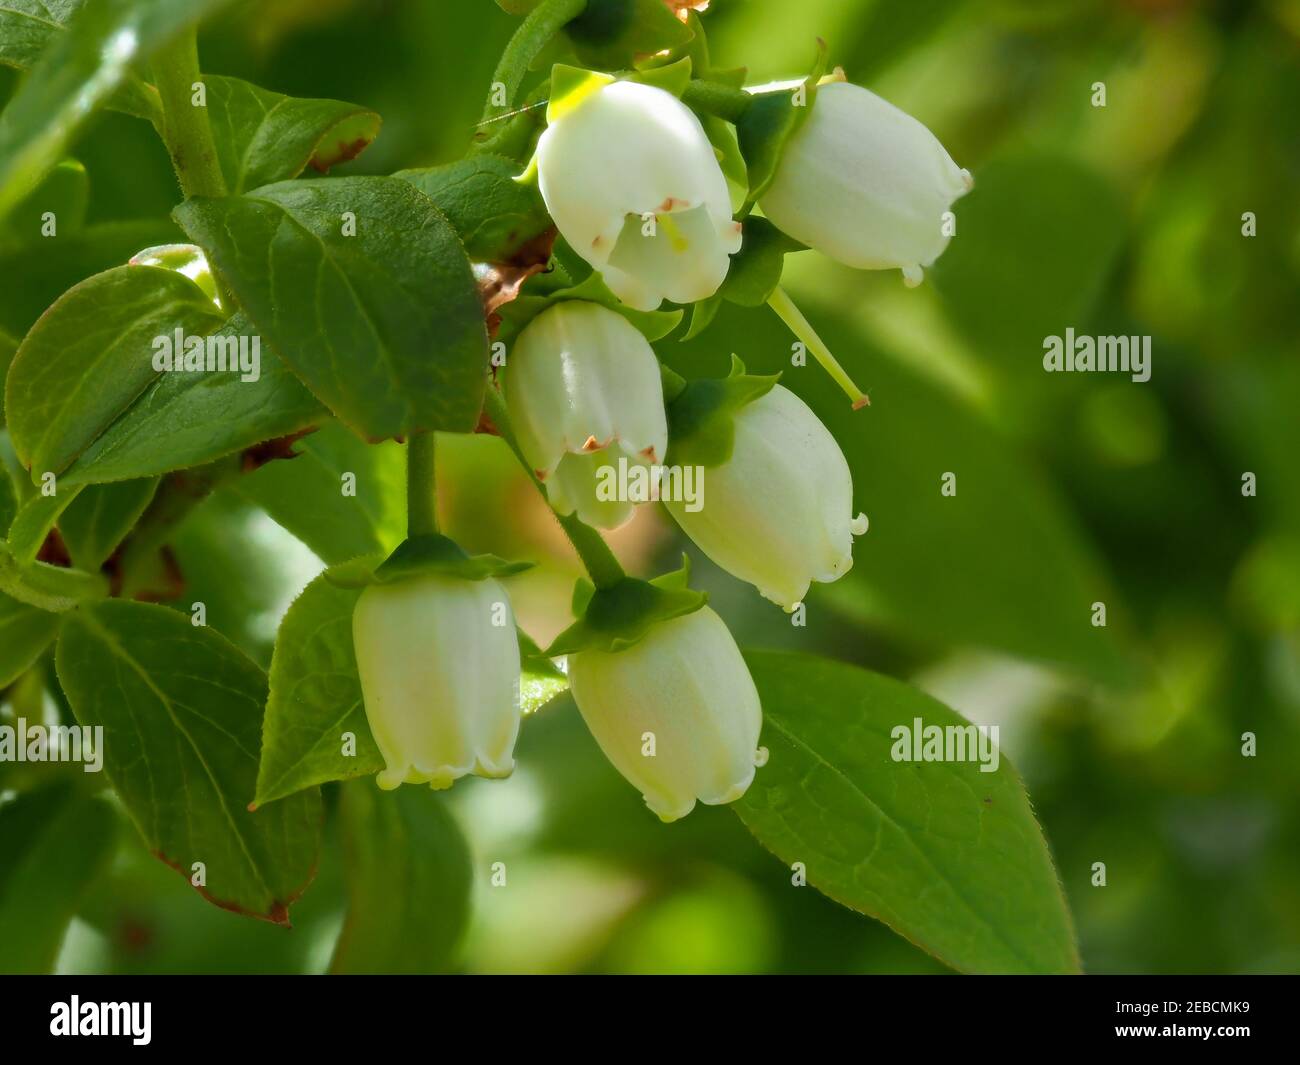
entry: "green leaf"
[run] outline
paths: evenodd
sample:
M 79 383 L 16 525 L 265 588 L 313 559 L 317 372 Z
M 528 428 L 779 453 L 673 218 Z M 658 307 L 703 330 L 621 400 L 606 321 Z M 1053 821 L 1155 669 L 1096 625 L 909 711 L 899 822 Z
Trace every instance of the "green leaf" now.
M 25 565 L 34 561 L 63 511 L 75 501 L 78 493 L 74 488 L 51 496 L 39 495 L 32 497 L 20 508 L 9 529 L 8 544 L 13 556 L 18 563 Z
M 227 0 L 98 0 L 80 7 L 65 32 L 53 34 L 22 85 L 0 117 L 0 217 L 4 216 L 36 186 L 86 120 L 128 80 L 131 65 L 143 62 L 174 36 L 224 4 Z
M 70 609 L 82 602 L 102 598 L 108 594 L 108 582 L 101 574 L 50 565 L 42 562 L 24 562 L 17 558 L 6 541 L 0 540 L 0 592 L 20 601 L 45 611 L 62 612 Z
M 74 234 L 82 228 L 88 207 L 89 187 L 85 168 L 77 160 L 67 159 L 55 166 L 26 198 L 16 206 L 7 218 L 0 219 L 0 247 L 8 251 L 26 246 L 31 254 L 39 254 L 32 246 L 46 240 Z M 52 230 L 46 229 L 47 215 L 54 226 Z
M 270 668 L 270 692 L 263 729 L 262 759 L 258 773 L 255 803 L 260 806 L 325 782 L 371 776 L 384 769 L 384 762 L 367 724 L 353 645 L 352 616 L 361 589 L 337 586 L 328 570 L 312 581 L 290 608 L 281 624 Z
M 440 209 L 460 236 L 470 258 L 477 261 L 507 262 L 530 242 L 549 230 L 553 225 L 535 183 L 515 181 L 518 165 L 502 156 L 481 154 L 438 167 L 400 171 L 393 176 L 412 183 Z
M 107 482 L 144 477 L 201 465 L 279 437 L 289 436 L 328 420 L 329 414 L 267 345 L 260 345 L 260 375 L 256 381 L 246 381 L 237 373 L 162 373 L 109 427 L 88 446 L 60 478 L 60 485 Z M 242 312 L 237 313 L 212 335 L 222 337 L 253 336 L 253 326 Z
M 319 792 L 312 790 L 250 813 L 247 806 L 254 795 L 267 684 L 265 674 L 222 636 L 167 608 L 122 601 L 109 601 L 81 608 L 66 619 L 56 652 L 57 675 L 80 723 L 104 726 L 105 772 L 152 851 L 193 883 L 194 863 L 202 863 L 207 882 L 196 889 L 217 906 L 287 925 L 289 906 L 310 883 L 319 846 L 321 811 Z
M 0 532 L 7 534 L 13 520 L 19 509 L 19 502 L 17 489 L 6 463 L 0 462 Z M 0 429 L 0 445 L 7 444 L 7 435 Z M 0 446 L 0 451 L 6 450 Z
M 89 572 L 99 569 L 135 525 L 153 498 L 159 483 L 159 477 L 150 477 L 85 488 L 59 518 L 58 528 L 74 565 Z
M 408 787 L 385 793 L 367 780 L 343 786 L 341 812 L 349 907 L 331 966 L 333 973 L 399 974 L 446 972 L 453 962 L 470 917 L 473 872 L 469 847 L 444 798 L 425 788 Z
M 60 621 L 58 614 L 46 612 L 0 593 L 0 691 L 11 684 L 32 666 L 57 635 Z
M 131 404 L 159 373 L 153 367 L 153 341 L 181 329 L 185 335 L 205 336 L 222 324 L 223 316 L 195 283 L 175 272 L 148 266 L 119 266 L 88 279 L 65 293 L 29 332 L 13 361 L 6 384 L 6 406 L 13 445 L 37 481 L 44 472 L 61 472 Z
M 392 442 L 368 447 L 335 422 L 328 422 L 318 431 L 296 442 L 297 458 L 271 462 L 233 484 L 231 489 L 243 498 L 261 506 L 279 524 L 299 538 L 324 561 L 331 564 L 375 552 L 389 553 L 403 539 L 405 531 L 405 455 L 403 447 Z
M 72 786 L 60 785 L 21 795 L 0 806 L 0 851 L 6 858 L 0 865 L 0 973 L 46 974 L 53 969 L 68 926 L 94 880 L 110 861 L 116 840 L 116 819 L 110 805 L 99 797 L 78 794 Z
M 488 334 L 474 276 L 456 233 L 428 199 L 407 182 L 392 178 L 363 177 L 279 183 L 240 197 L 187 201 L 173 213 L 195 242 L 204 248 L 262 334 L 322 402 L 363 438 L 373 441 L 435 429 L 470 431 L 478 421 L 486 379 Z M 348 215 L 355 220 L 355 235 L 347 236 Z
M 26 70 L 32 67 L 45 49 L 55 40 L 71 18 L 81 7 L 86 0 L 7 0 L 0 8 L 0 65 Z
M 264 185 L 297 177 L 309 165 L 321 172 L 358 156 L 378 135 L 382 119 L 376 112 L 358 105 L 335 100 L 294 98 L 233 78 L 205 74 L 208 110 L 219 161 L 229 192 L 236 194 Z
M 917 945 L 960 971 L 990 973 L 1074 973 L 1080 969 L 1069 912 L 1047 847 L 1020 778 L 1003 756 L 993 773 L 974 761 L 893 761 L 894 729 L 922 724 L 975 728 L 941 703 L 900 682 L 847 665 L 803 655 L 761 652 L 746 654 L 763 703 L 768 761 L 734 809 L 756 837 L 785 863 L 803 862 L 810 885 L 846 906 L 879 919 Z

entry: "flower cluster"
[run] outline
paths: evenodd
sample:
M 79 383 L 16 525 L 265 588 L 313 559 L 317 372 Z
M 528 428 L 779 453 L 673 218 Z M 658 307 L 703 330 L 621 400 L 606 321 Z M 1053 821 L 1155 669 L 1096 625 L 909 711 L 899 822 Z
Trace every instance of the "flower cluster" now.
M 639 500 L 605 492 L 609 470 L 620 465 L 646 470 L 657 487 L 666 471 L 688 466 L 701 473 L 702 498 L 690 502 L 664 493 L 664 507 L 706 556 L 789 612 L 797 608 L 813 582 L 834 582 L 852 567 L 853 538 L 867 532 L 865 515 L 855 514 L 850 466 L 832 434 L 802 400 L 772 377 L 749 374 L 735 356 L 729 377 L 686 381 L 662 366 L 652 345 L 679 322 L 663 305 L 705 307 L 725 297 L 749 250 L 750 233 L 777 233 L 784 251 L 809 247 L 853 268 L 901 270 L 907 284 L 916 284 L 950 239 L 951 206 L 972 181 L 921 123 L 840 75 L 751 89 L 697 80 L 675 78 L 668 60 L 615 75 L 556 67 L 543 128 L 521 181 L 535 182 L 559 237 L 550 277 L 503 315 L 511 331 L 508 357 L 489 395 L 489 419 L 529 466 L 593 576 L 575 596 L 576 621 L 544 654 L 565 659 L 573 699 L 601 749 L 664 821 L 685 816 L 697 801 L 725 804 L 743 795 L 762 761 L 760 697 L 733 636 L 681 573 L 646 582 L 624 575 L 595 532 L 625 524 Z M 508 775 L 519 721 L 520 646 L 499 568 L 412 539 L 399 565 L 363 591 L 354 614 L 354 639 L 369 721 L 387 765 L 380 786 L 422 781 L 443 788 L 464 774 Z M 864 398 L 773 280 L 764 294 L 861 407 Z M 716 129 L 726 124 L 749 155 L 749 188 L 737 190 L 720 161 Z

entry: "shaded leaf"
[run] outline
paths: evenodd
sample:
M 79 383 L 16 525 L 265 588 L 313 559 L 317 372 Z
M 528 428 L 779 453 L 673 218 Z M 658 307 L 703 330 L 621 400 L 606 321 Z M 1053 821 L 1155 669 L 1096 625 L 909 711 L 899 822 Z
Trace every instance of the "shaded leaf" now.
M 367 446 L 332 420 L 318 431 L 294 443 L 297 457 L 271 462 L 231 486 L 238 495 L 261 506 L 277 522 L 300 539 L 327 563 L 336 563 L 360 555 L 390 551 L 401 541 L 405 530 L 405 449 L 394 443 Z
M 166 608 L 122 601 L 106 601 L 68 616 L 55 655 L 60 682 L 81 724 L 104 726 L 106 773 L 152 851 L 190 879 L 201 862 L 207 882 L 197 890 L 218 906 L 279 923 L 288 923 L 288 907 L 311 881 L 319 844 L 321 805 L 314 789 L 251 813 L 246 809 L 254 793 L 267 685 L 265 674 L 222 636 Z
M 58 614 L 45 611 L 0 593 L 0 689 L 7 687 L 30 668 L 57 636 L 60 620 Z
M 469 921 L 473 878 L 470 849 L 456 821 L 448 811 L 445 798 L 426 788 L 406 787 L 384 793 L 368 781 L 357 781 L 344 786 L 341 808 L 349 908 L 330 969 L 336 973 L 428 973 L 445 971 L 452 963 Z
M 0 973 L 44 974 L 53 969 L 68 926 L 92 882 L 107 865 L 112 855 L 116 834 L 116 820 L 111 806 L 100 797 L 78 794 L 72 786 L 59 785 L 20 795 L 0 806 L 0 853 L 6 858 L 0 865 Z
M 77 567 L 90 571 L 99 569 L 135 525 L 153 498 L 159 483 L 158 477 L 125 481 L 109 485 L 95 485 L 85 488 L 59 518 L 58 528 L 73 563 Z

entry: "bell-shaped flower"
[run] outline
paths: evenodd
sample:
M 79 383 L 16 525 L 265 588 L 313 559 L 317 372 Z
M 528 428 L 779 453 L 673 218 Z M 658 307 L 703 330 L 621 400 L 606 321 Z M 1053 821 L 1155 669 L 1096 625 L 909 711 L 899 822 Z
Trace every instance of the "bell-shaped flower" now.
M 377 775 L 380 788 L 392 789 L 403 783 L 428 783 L 441 790 L 468 773 L 495 778 L 507 776 L 513 771 L 513 749 L 520 722 L 519 696 L 520 654 L 516 627 L 507 594 L 495 579 L 470 580 L 442 574 L 425 573 L 364 588 L 353 614 L 353 636 L 367 719 L 387 767 Z
M 654 310 L 666 299 L 686 305 L 713 296 L 727 275 L 730 256 L 741 248 L 741 225 L 733 220 L 727 184 L 712 146 L 697 116 L 677 98 L 663 89 L 629 81 L 600 80 L 550 112 L 535 155 L 541 193 L 561 235 L 596 270 L 619 299 L 637 310 Z
M 680 500 L 664 503 L 683 530 L 711 560 L 735 576 L 756 586 L 762 595 L 791 611 L 801 602 L 812 581 L 833 582 L 851 568 L 853 537 L 867 532 L 866 516 L 853 517 L 852 480 L 847 462 L 835 438 L 801 399 L 778 384 L 763 396 L 739 408 L 734 415 L 734 446 L 727 461 L 704 469 L 702 502 L 693 507 Z
M 901 269 L 908 285 L 919 284 L 924 272 L 944 250 L 953 231 L 950 207 L 973 186 L 970 172 L 957 166 L 931 131 L 914 118 L 863 87 L 837 81 L 819 88 L 806 121 L 792 136 L 772 182 L 759 201 L 766 217 L 790 236 L 847 265 L 863 269 Z
M 664 460 L 667 430 L 659 363 L 647 339 L 620 314 L 596 303 L 573 300 L 559 303 L 534 318 L 519 335 L 511 349 L 504 372 L 505 399 L 522 452 L 546 486 L 551 503 L 560 514 L 576 512 L 584 522 L 605 529 L 614 529 L 630 519 L 635 501 L 619 497 L 619 462 L 650 467 Z
M 724 622 L 707 606 L 695 612 L 654 625 L 640 641 L 620 651 L 583 650 L 569 656 L 569 680 L 576 704 L 602 751 L 625 778 L 642 792 L 648 807 L 666 822 L 688 815 L 697 800 L 712 805 L 732 802 L 744 794 L 767 755 L 757 748 L 762 723 L 760 698 L 742 655 Z

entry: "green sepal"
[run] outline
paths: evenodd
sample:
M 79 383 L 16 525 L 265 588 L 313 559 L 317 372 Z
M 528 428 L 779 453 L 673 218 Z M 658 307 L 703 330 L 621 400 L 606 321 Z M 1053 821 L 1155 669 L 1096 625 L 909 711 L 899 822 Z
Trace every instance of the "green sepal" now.
M 749 194 L 742 214 L 747 214 L 774 179 L 787 143 L 807 119 L 815 102 L 817 84 L 825 72 L 828 60 L 825 42 L 819 39 L 817 56 L 809 75 L 799 87 L 758 94 L 736 124 L 738 139 L 748 169 Z M 805 95 L 804 105 L 794 106 L 795 94 L 801 87 Z
M 17 558 L 6 541 L 0 540 L 0 591 L 14 599 L 40 609 L 57 613 L 66 611 L 87 600 L 106 598 L 109 591 L 108 581 L 103 575 L 36 562 L 24 563 Z
M 546 114 L 548 124 L 553 123 L 575 109 L 587 98 L 616 80 L 613 76 L 596 71 L 557 63 L 552 69 L 550 81 L 550 94 Z
M 680 343 L 690 341 L 705 331 L 715 318 L 721 306 L 723 299 L 719 292 L 692 305 L 691 319 L 687 330 L 681 338 Z
M 470 555 L 450 538 L 440 534 L 429 534 L 406 539 L 385 559 L 376 565 L 377 556 L 366 556 L 332 567 L 327 573 L 327 579 L 338 588 L 360 588 L 375 584 L 386 584 L 425 574 L 452 576 L 472 581 L 511 576 L 535 566 L 533 562 L 512 562 L 491 554 Z
M 599 273 L 594 272 L 580 283 L 556 290 L 528 293 L 499 308 L 500 322 L 497 339 L 507 343 L 519 334 L 535 317 L 559 303 L 574 300 L 599 304 L 621 315 L 651 342 L 661 339 L 678 327 L 684 311 L 638 311 L 623 304 L 608 288 Z
M 691 57 L 687 56 L 676 61 L 641 67 L 629 75 L 626 80 L 662 89 L 680 98 L 692 78 L 693 64 Z
M 566 676 L 527 633 L 516 625 L 521 662 L 521 673 L 528 676 L 558 680 L 567 680 Z
M 591 650 L 618 652 L 639 643 L 655 624 L 693 613 L 707 604 L 707 594 L 689 589 L 689 561 L 683 556 L 683 569 L 646 581 L 627 576 L 608 588 L 595 588 L 588 582 L 580 581 L 574 596 L 575 605 L 582 602 L 583 608 L 576 622 L 557 636 L 544 653 L 550 658 Z
M 733 354 L 730 373 L 726 378 L 690 380 L 682 391 L 666 405 L 670 442 L 666 463 L 678 465 L 696 465 L 708 468 L 722 465 L 730 459 L 734 445 L 734 416 L 738 410 L 767 394 L 778 383 L 780 375 L 749 375 L 739 357 Z

